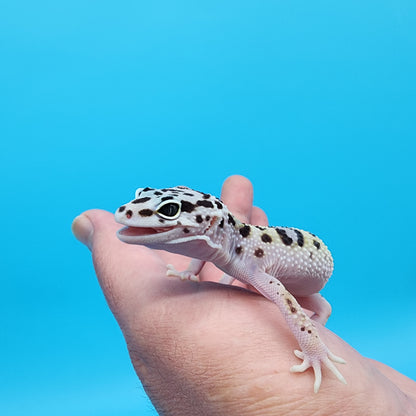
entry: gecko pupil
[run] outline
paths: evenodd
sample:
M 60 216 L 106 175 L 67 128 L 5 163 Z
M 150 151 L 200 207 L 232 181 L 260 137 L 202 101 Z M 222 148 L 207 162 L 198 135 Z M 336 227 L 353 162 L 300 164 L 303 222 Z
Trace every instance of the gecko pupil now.
M 169 203 L 164 205 L 157 211 L 161 214 L 167 217 L 173 217 L 178 213 L 179 209 L 179 205 L 175 203 Z

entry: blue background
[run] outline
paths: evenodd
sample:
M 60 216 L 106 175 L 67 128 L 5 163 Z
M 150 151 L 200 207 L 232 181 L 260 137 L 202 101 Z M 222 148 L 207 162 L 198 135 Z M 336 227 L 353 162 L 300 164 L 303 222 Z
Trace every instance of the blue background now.
M 365 355 L 384 362 L 416 379 L 415 347 L 416 335 L 414 300 L 416 269 L 415 242 L 415 187 L 416 3 L 412 0 L 362 0 L 226 1 L 50 1 L 0 1 L 0 74 L 1 272 L 0 413 L 6 415 L 156 415 L 129 362 L 122 336 L 106 304 L 95 277 L 89 253 L 70 233 L 71 220 L 84 210 L 97 207 L 114 211 L 120 204 L 132 198 L 136 187 L 161 187 L 182 184 L 219 195 L 222 180 L 235 172 L 249 177 L 255 185 L 255 203 L 265 208 L 273 225 L 289 225 L 311 230 L 324 238 L 335 256 L 335 273 L 324 293 L 335 308 L 328 326 Z

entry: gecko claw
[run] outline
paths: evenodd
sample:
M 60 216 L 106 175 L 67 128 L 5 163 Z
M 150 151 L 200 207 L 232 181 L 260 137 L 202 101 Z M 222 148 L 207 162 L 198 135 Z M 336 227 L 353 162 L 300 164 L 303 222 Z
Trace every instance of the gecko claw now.
M 314 388 L 314 393 L 318 393 L 321 384 L 322 378 L 321 363 L 323 363 L 342 383 L 347 384 L 345 379 L 340 372 L 333 363 L 332 361 L 339 363 L 345 364 L 347 362 L 340 357 L 335 356 L 334 354 L 327 350 L 325 357 L 314 359 L 309 358 L 304 352 L 295 349 L 294 353 L 297 357 L 303 360 L 301 364 L 292 366 L 290 370 L 292 372 L 303 372 L 312 366 L 314 373 L 315 377 Z

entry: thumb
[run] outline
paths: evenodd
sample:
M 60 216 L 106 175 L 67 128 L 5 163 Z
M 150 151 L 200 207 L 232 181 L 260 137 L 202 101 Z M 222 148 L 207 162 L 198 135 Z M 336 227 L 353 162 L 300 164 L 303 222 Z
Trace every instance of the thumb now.
M 84 244 L 91 250 L 96 274 L 107 301 L 112 311 L 121 325 L 125 317 L 130 316 L 132 311 L 142 302 L 146 302 L 149 292 L 151 293 L 156 282 L 154 276 L 159 274 L 162 281 L 166 273 L 166 267 L 163 262 L 153 251 L 141 246 L 136 246 L 125 244 L 118 239 L 116 234 L 121 225 L 115 222 L 113 214 L 102 210 L 89 210 L 74 219 L 72 226 L 72 230 L 76 238 Z M 145 268 L 142 266 L 145 260 Z

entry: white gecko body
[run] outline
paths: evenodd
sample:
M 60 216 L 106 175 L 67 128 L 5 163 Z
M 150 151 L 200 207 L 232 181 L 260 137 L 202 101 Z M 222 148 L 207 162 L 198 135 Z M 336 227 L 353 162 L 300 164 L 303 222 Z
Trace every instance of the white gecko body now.
M 291 330 L 301 347 L 301 351 L 295 350 L 295 355 L 303 360 L 302 364 L 291 367 L 292 372 L 301 372 L 312 366 L 315 373 L 314 391 L 318 392 L 321 382 L 321 365 L 328 367 L 341 382 L 346 381 L 332 362 L 345 363 L 343 359 L 332 354 L 320 338 L 314 321 L 325 324 L 331 312 L 330 304 L 318 293 L 326 283 L 333 271 L 333 262 L 331 254 L 324 243 L 316 236 L 308 232 L 293 228 L 281 227 L 263 227 L 242 223 L 232 215 L 222 201 L 211 195 L 199 192 L 183 186 L 163 189 L 141 188 L 136 191 L 136 198 L 118 209 L 115 215 L 116 221 L 127 226 L 118 232 L 118 236 L 123 242 L 142 245 L 188 256 L 193 259 L 187 270 L 179 272 L 169 265 L 167 274 L 183 279 L 198 280 L 197 276 L 206 261 L 211 262 L 226 273 L 220 282 L 230 284 L 235 279 L 251 285 L 278 306 Z M 315 313 L 311 319 L 304 313 L 299 303 Z

